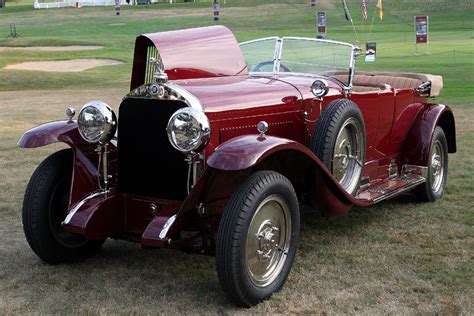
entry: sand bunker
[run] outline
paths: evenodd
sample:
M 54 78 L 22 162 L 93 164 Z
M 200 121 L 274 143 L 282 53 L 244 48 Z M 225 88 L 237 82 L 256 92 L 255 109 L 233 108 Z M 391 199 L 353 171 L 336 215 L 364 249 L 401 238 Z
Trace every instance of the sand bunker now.
M 54 61 L 49 61 L 27 62 L 16 64 L 8 65 L 3 69 L 30 70 L 38 71 L 55 72 L 78 72 L 97 67 L 111 65 L 115 65 L 122 64 L 122 62 L 117 60 L 107 59 L 72 59 L 74 60 Z
M 36 46 L 32 47 L 0 47 L 0 52 L 9 51 L 21 51 L 52 52 L 57 52 L 80 51 L 85 51 L 101 49 L 104 47 L 102 46 Z

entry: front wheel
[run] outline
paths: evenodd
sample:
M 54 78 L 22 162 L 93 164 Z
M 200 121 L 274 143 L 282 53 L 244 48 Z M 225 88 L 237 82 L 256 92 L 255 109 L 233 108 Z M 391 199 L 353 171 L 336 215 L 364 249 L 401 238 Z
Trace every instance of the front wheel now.
M 73 234 L 63 230 L 61 223 L 66 217 L 71 186 L 73 157 L 71 149 L 65 149 L 57 152 L 48 157 L 40 164 L 32 176 L 26 190 L 23 205 L 23 227 L 26 238 L 32 250 L 43 260 L 48 263 L 53 264 L 68 261 L 76 261 L 90 256 L 99 250 L 104 241 L 88 241 L 82 235 Z
M 275 292 L 281 289 L 289 274 L 295 254 L 299 238 L 300 221 L 298 201 L 293 187 L 287 178 L 277 172 L 267 171 L 260 171 L 253 174 L 243 183 L 239 186 L 230 199 L 223 213 L 218 232 L 216 254 L 216 263 L 219 280 L 228 298 L 237 305 L 243 307 L 250 307 L 268 298 Z

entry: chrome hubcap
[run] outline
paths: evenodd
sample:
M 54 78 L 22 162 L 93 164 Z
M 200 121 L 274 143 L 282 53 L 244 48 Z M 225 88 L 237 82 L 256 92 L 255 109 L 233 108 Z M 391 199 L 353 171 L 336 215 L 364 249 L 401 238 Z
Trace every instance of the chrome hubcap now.
M 350 193 L 352 193 L 356 190 L 359 178 L 362 171 L 362 157 L 361 153 L 362 143 L 362 128 L 359 122 L 353 118 L 348 118 L 343 124 L 337 136 L 333 154 L 332 165 L 332 173 L 342 186 Z
M 274 238 L 276 238 L 278 233 L 279 229 L 273 225 L 271 221 L 268 220 L 263 223 L 262 228 L 256 235 L 258 248 L 257 253 L 260 260 L 265 260 L 270 259 L 272 254 L 274 250 L 278 250 L 279 246 L 277 242 Z
M 264 200 L 258 207 L 251 221 L 247 235 L 245 252 L 247 269 L 249 277 L 253 284 L 259 287 L 264 287 L 273 282 L 278 276 L 282 269 L 287 258 L 291 235 L 291 220 L 289 207 L 283 199 L 278 195 L 271 195 Z
M 437 140 L 434 145 L 433 152 L 431 158 L 431 163 L 432 185 L 432 189 L 435 193 L 440 190 L 443 181 L 444 175 L 444 168 L 443 170 L 444 160 L 443 153 L 441 143 Z

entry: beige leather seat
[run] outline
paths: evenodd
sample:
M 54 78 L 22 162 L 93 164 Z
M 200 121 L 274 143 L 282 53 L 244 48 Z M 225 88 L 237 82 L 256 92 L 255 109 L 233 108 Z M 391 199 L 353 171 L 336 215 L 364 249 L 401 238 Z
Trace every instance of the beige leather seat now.
M 413 78 L 397 76 L 377 75 L 367 75 L 363 74 L 361 75 L 359 74 L 354 76 L 355 83 L 362 83 L 360 84 L 369 83 L 380 83 L 387 84 L 395 89 L 412 89 L 416 88 L 423 83 L 421 80 Z
M 417 88 L 422 84 L 426 82 L 431 82 L 430 97 L 438 96 L 443 86 L 443 81 L 441 76 L 436 76 L 427 74 L 405 73 L 396 73 L 380 72 L 376 73 L 360 72 L 354 76 L 353 92 L 367 92 L 380 90 L 384 89 L 384 84 L 388 85 L 395 89 L 413 89 Z M 342 81 L 347 81 L 347 74 L 337 73 L 332 76 Z

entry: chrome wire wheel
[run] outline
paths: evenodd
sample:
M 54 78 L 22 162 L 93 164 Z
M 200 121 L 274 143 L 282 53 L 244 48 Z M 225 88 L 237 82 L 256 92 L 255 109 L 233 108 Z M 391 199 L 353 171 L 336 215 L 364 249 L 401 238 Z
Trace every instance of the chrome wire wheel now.
M 271 195 L 262 201 L 258 207 L 251 221 L 248 231 L 246 242 L 245 256 L 247 269 L 250 280 L 256 287 L 264 287 L 273 282 L 279 275 L 286 261 L 291 237 L 291 217 L 289 207 L 285 201 L 278 195 Z
M 364 148 L 363 141 L 364 143 L 362 128 L 359 121 L 352 117 L 350 117 L 344 121 L 338 133 L 335 143 L 331 167 L 331 171 L 334 176 L 347 191 L 351 193 L 357 189 L 358 184 L 362 170 L 362 148 Z
M 444 152 L 441 144 L 439 140 L 436 140 L 433 149 L 431 157 L 430 167 L 430 171 L 432 176 L 432 181 L 431 185 L 433 192 L 438 192 L 441 188 L 444 178 L 444 161 L 445 157 L 444 156 Z

